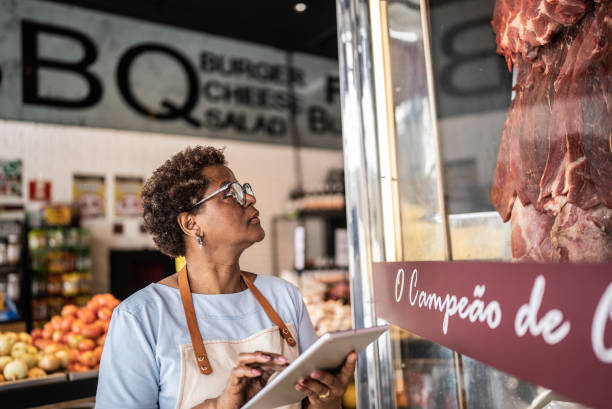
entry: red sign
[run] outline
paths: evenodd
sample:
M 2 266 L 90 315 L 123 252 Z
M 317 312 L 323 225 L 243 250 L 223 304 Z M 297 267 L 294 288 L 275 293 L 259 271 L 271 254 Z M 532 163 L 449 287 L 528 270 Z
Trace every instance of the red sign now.
M 610 408 L 612 401 L 612 264 L 587 265 L 567 264 L 542 264 L 487 262 L 396 262 L 398 263 L 374 263 L 374 290 L 377 315 L 391 323 L 527 381 L 547 387 L 563 395 L 597 408 Z
M 51 182 L 43 180 L 29 180 L 29 199 L 32 201 L 51 201 Z

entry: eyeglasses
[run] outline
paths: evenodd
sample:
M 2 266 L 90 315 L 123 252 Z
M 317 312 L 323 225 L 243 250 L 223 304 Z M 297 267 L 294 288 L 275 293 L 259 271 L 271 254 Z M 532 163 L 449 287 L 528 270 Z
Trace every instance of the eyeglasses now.
M 186 210 L 190 210 L 200 205 L 211 198 L 217 194 L 226 190 L 229 190 L 224 196 L 224 198 L 229 197 L 233 197 L 239 205 L 244 206 L 246 203 L 246 194 L 254 196 L 252 188 L 250 184 L 245 182 L 244 186 L 237 182 L 232 182 L 223 186 L 197 202 Z

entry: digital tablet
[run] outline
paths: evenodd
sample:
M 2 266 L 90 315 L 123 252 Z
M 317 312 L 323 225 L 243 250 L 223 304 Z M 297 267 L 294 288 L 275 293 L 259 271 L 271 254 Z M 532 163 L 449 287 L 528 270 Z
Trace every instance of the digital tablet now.
M 312 371 L 317 370 L 335 369 L 342 365 L 347 355 L 352 351 L 359 352 L 375 340 L 388 329 L 388 325 L 327 333 L 323 335 L 286 368 L 270 380 L 266 386 L 241 408 L 244 409 L 270 409 L 299 402 L 306 397 L 303 393 L 295 389 L 295 385 L 303 378 L 308 377 Z

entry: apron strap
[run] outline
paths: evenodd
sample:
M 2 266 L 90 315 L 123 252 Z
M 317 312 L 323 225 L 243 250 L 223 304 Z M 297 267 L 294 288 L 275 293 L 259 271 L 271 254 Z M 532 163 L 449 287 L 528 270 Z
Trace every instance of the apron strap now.
M 251 280 L 242 272 L 241 275 L 251 292 L 255 297 L 273 323 L 279 328 L 281 335 L 290 346 L 295 346 L 296 342 L 288 329 L 282 320 L 261 292 L 257 288 Z
M 201 373 L 207 375 L 212 373 L 212 368 L 209 362 L 198 326 L 192 298 L 186 267 L 185 265 L 178 273 L 179 288 L 184 311 L 189 332 L 197 364 Z M 252 281 L 243 273 L 240 274 L 251 292 L 274 324 L 278 326 L 281 335 L 286 342 L 292 347 L 296 346 L 296 342 L 287 327 L 267 300 L 256 287 Z
M 199 329 L 193 304 L 192 295 L 185 265 L 178 273 L 179 288 L 184 311 L 189 332 L 197 364 L 201 373 L 207 375 L 212 373 L 212 368 L 209 362 Z

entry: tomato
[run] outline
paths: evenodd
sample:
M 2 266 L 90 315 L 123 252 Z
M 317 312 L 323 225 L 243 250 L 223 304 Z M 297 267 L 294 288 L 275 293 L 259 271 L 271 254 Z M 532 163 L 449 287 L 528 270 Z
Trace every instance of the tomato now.
M 110 308 L 106 307 L 103 307 L 98 310 L 97 315 L 98 319 L 102 320 L 103 321 L 108 321 L 110 320 L 112 315 L 112 311 Z
M 58 330 L 60 329 L 60 325 L 62 321 L 62 319 L 60 316 L 56 315 L 51 318 L 50 322 L 53 328 L 53 329 Z
M 80 309 L 77 313 L 77 317 L 82 320 L 83 324 L 89 324 L 93 322 L 96 318 L 94 312 L 90 309 L 86 307 Z
M 80 355 L 79 359 L 79 363 L 80 363 L 85 366 L 92 366 L 97 364 L 98 360 L 93 352 L 94 351 L 85 351 Z
M 68 344 L 70 348 L 77 348 L 80 342 L 84 339 L 85 339 L 82 335 L 74 333 L 69 333 L 69 334 L 66 338 L 67 344 Z
M 103 346 L 105 341 L 106 335 L 105 333 L 104 335 L 103 335 L 98 338 L 97 338 L 96 342 L 99 346 Z
M 112 310 L 113 309 L 121 302 L 115 298 L 112 294 L 106 293 L 107 294 L 103 294 L 104 305 Z
M 84 339 L 80 341 L 78 345 L 78 349 L 81 351 L 90 351 L 94 349 L 96 345 L 96 344 L 93 340 L 89 339 Z
M 75 348 L 71 348 L 70 350 L 69 348 L 70 359 L 71 357 L 71 363 L 77 363 L 80 355 L 80 351 L 79 350 Z
M 34 341 L 34 346 L 40 350 L 44 350 L 47 346 L 51 344 L 53 342 L 49 339 L 41 338 L 39 338 Z
M 72 327 L 72 325 L 76 318 L 72 315 L 68 315 L 63 317 L 60 323 L 60 329 L 63 331 L 70 331 Z
M 33 341 L 35 341 L 38 339 L 42 338 L 42 334 L 43 330 L 40 328 L 36 328 L 32 330 L 31 335 Z
M 96 357 L 97 361 L 96 363 L 99 363 L 100 361 L 103 349 L 103 347 L 101 346 L 97 346 L 93 351 L 94 356 Z
M 64 348 L 63 346 L 57 343 L 51 342 L 51 343 L 47 345 L 44 349 L 44 353 L 47 354 L 56 354 L 54 353 Z
M 80 334 L 84 325 L 83 321 L 79 319 L 77 319 L 73 321 L 71 329 L 73 333 Z
M 42 332 L 42 338 L 47 340 L 51 340 L 52 335 L 54 331 L 52 328 L 44 328 Z
M 88 368 L 77 362 L 71 363 L 68 367 L 69 372 L 83 372 L 88 370 Z
M 63 307 L 61 311 L 61 316 L 63 317 L 72 316 L 76 317 L 76 316 L 78 309 L 75 305 L 71 304 L 68 304 Z
M 92 339 L 98 338 L 103 332 L 103 328 L 98 325 L 94 324 L 90 324 L 92 325 L 85 325 L 82 330 L 81 333 L 84 337 Z
M 53 342 L 59 343 L 64 334 L 63 331 L 62 331 L 58 329 L 53 332 L 52 337 Z
M 68 332 L 64 332 L 62 337 L 59 341 L 63 344 L 67 344 L 69 343 L 69 339 L 76 334 L 73 333 L 69 331 Z

